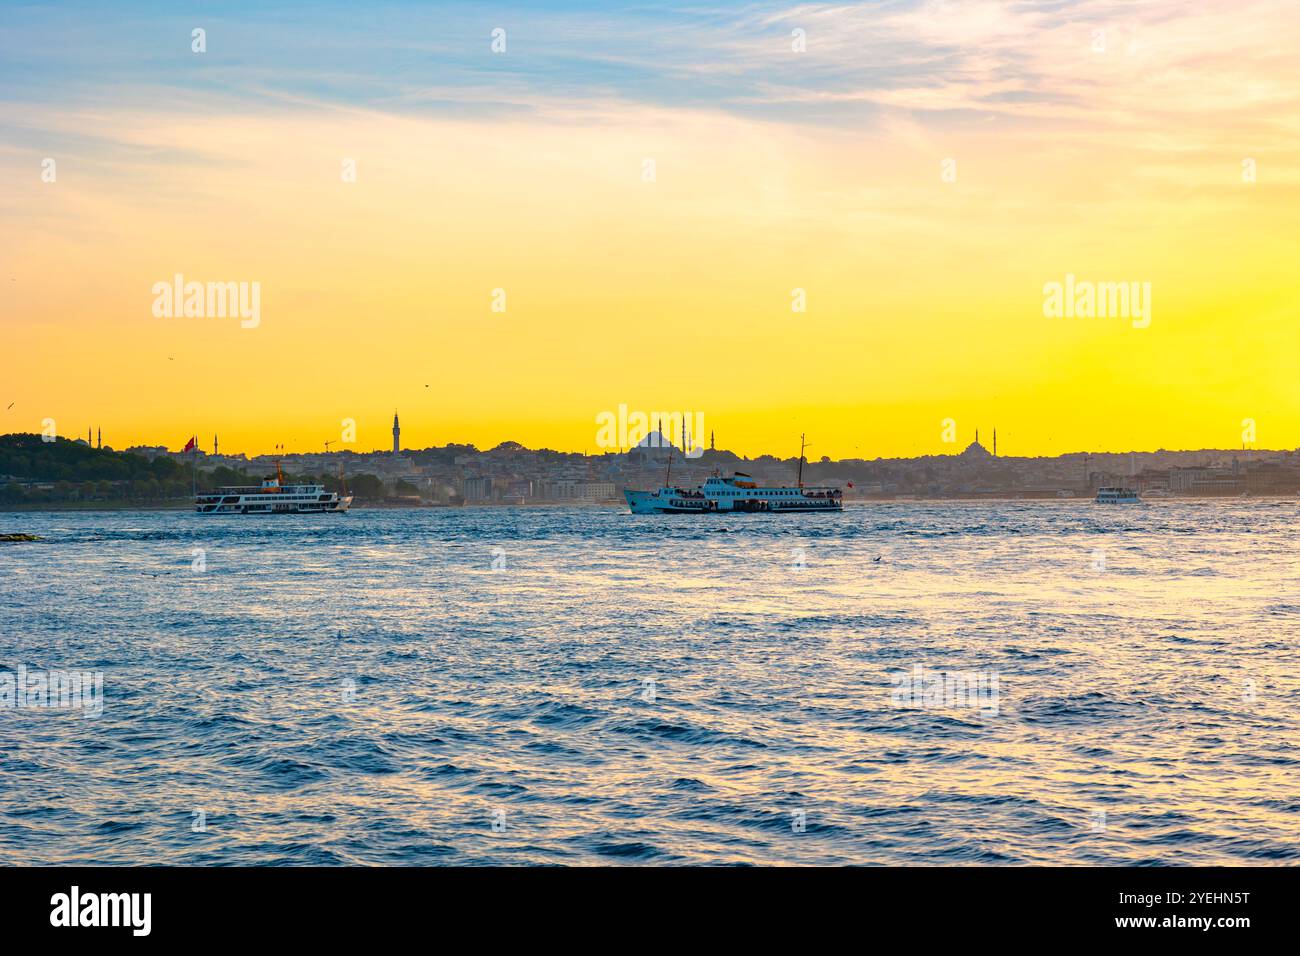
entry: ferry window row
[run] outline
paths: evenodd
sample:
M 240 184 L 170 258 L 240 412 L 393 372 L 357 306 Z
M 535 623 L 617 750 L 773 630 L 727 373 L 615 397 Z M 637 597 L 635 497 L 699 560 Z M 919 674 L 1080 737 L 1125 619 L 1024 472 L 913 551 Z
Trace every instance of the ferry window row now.
M 769 491 L 747 490 L 743 491 L 739 490 L 728 490 L 720 494 L 726 494 L 742 496 L 747 496 L 753 494 L 757 494 L 761 496 L 793 496 L 802 494 L 802 492 L 795 490 L 783 490 Z

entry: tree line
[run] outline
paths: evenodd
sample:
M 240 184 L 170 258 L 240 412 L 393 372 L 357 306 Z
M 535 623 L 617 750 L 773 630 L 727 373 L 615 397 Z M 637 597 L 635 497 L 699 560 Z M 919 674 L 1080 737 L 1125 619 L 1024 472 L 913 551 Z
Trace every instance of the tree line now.
M 36 434 L 10 434 L 0 436 L 0 505 L 63 502 L 165 502 L 192 498 L 194 487 L 201 491 L 232 485 L 260 485 L 261 476 L 224 466 L 192 472 L 187 464 L 168 456 L 151 457 L 91 447 L 85 443 L 56 437 L 52 442 Z M 365 473 L 345 477 L 343 484 L 358 499 L 380 499 L 390 494 L 380 477 Z M 340 490 L 340 480 L 333 476 L 285 475 L 286 483 L 321 484 L 331 491 Z M 391 494 L 416 495 L 419 490 L 406 482 L 399 482 Z

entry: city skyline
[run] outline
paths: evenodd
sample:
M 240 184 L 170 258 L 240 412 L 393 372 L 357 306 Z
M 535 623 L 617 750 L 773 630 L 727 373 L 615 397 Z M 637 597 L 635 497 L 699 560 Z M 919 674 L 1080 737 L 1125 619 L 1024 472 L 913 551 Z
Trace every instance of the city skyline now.
M 585 449 L 532 445 L 509 438 L 489 444 L 451 440 L 423 444 L 407 442 L 396 412 L 387 435 L 392 447 L 369 446 L 360 438 L 351 442 L 332 439 L 319 442 L 316 447 L 296 447 L 294 442 L 276 442 L 271 449 L 231 448 L 227 441 L 224 451 L 219 450 L 220 433 L 195 433 L 173 441 L 148 439 L 126 443 L 103 442 L 103 426 L 88 426 L 87 435 L 54 433 L 54 437 L 119 452 L 135 448 L 164 449 L 170 454 L 182 454 L 188 450 L 187 443 L 194 437 L 199 455 L 254 458 L 351 454 L 360 456 L 393 455 L 458 447 L 472 447 L 482 453 L 512 444 L 531 452 L 550 452 L 591 457 L 612 454 L 625 454 L 639 447 L 672 448 L 682 452 L 681 440 L 670 441 L 665 435 L 663 445 L 653 445 L 653 429 L 637 442 L 616 447 Z M 930 457 L 955 457 L 974 447 L 983 448 L 991 457 L 1005 459 L 1050 459 L 1076 455 L 1105 456 L 1211 453 L 1264 455 L 1296 453 L 1300 448 L 1276 447 L 1258 443 L 1177 448 L 1172 446 L 1149 448 L 1102 449 L 1079 447 L 1037 454 L 1021 454 L 999 451 L 996 427 L 982 441 L 979 426 L 974 426 L 970 434 L 955 433 L 951 440 L 941 440 L 942 449 L 911 455 L 855 455 L 839 457 L 805 454 L 809 462 L 821 461 L 825 457 L 833 461 L 907 460 Z M 799 453 L 785 454 L 773 446 L 765 450 L 745 451 L 710 441 L 707 445 L 696 445 L 697 450 L 716 451 L 742 458 L 770 457 L 780 460 L 797 460 Z M 39 431 L 18 430 L 0 435 L 39 435 Z
M 999 456 L 978 436 L 954 453 L 913 458 L 880 458 L 801 461 L 775 453 L 748 458 L 722 447 L 687 456 L 657 442 L 657 431 L 630 451 L 592 456 L 505 443 L 487 450 L 465 445 L 405 447 L 395 426 L 393 449 L 282 450 L 272 455 L 217 454 L 214 434 L 212 454 L 189 440 L 181 451 L 157 445 L 105 448 L 103 454 L 67 446 L 98 444 L 98 430 L 71 441 L 30 434 L 0 436 L 0 503 L 14 505 L 139 501 L 154 502 L 188 496 L 197 485 L 226 484 L 282 473 L 354 486 L 364 502 L 390 507 L 448 506 L 462 503 L 515 505 L 608 502 L 672 481 L 684 488 L 741 474 L 776 488 L 797 481 L 841 489 L 844 501 L 1075 498 L 1104 487 L 1131 486 L 1135 493 L 1155 499 L 1175 497 L 1293 497 L 1300 492 L 1300 450 L 1212 449 L 1105 453 L 1081 451 L 1050 457 Z
M 1300 397 L 1291 386 L 1300 238 L 1294 232 L 1299 26 L 1285 3 L 1211 4 L 1190 18 L 1171 0 L 1141 5 L 1079 0 L 1043 9 L 1013 3 L 932 4 L 607 10 L 596 29 L 583 3 L 497 10 L 393 4 L 391 23 L 333 3 L 302 23 L 247 5 L 208 9 L 8 8 L 0 12 L 0 124 L 8 256 L 0 301 L 10 351 L 43 360 L 13 363 L 6 377 L 4 431 L 78 419 L 86 408 L 128 443 L 215 426 L 247 450 L 327 440 L 345 417 L 376 431 L 395 405 L 408 410 L 410 440 L 589 448 L 592 416 L 615 406 L 704 409 L 742 452 L 806 430 L 830 457 L 940 453 L 940 421 L 1000 423 L 1009 454 L 1055 454 L 1067 448 L 1234 447 L 1244 418 L 1256 421 L 1261 444 L 1300 446 Z

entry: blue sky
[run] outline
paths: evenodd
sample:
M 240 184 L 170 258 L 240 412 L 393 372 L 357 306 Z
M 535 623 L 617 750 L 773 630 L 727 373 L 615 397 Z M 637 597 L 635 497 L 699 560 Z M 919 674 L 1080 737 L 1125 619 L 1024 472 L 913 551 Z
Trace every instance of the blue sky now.
M 969 76 L 973 51 L 958 40 L 915 30 L 924 3 L 889 1 L 860 4 L 613 5 L 602 3 L 432 4 L 114 4 L 9 5 L 0 14 L 0 96 L 11 101 L 99 104 L 108 99 L 196 94 L 235 96 L 250 105 L 289 98 L 400 111 L 497 111 L 534 108 L 539 101 L 578 103 L 628 101 L 667 106 L 713 108 L 803 122 L 862 122 L 880 109 L 867 99 L 849 99 L 854 92 L 933 86 Z M 1010 98 L 1054 97 L 1058 92 L 1033 89 L 1031 70 L 1004 41 L 992 54 L 1006 79 L 1023 79 L 1021 90 L 996 92 L 990 106 Z M 1007 23 L 1029 26 L 1050 14 L 1088 3 L 1002 4 Z M 197 58 L 189 50 L 191 28 L 207 29 L 208 53 Z M 507 55 L 491 55 L 489 35 L 496 26 L 507 30 Z M 806 30 L 807 51 L 796 56 L 790 48 L 794 29 Z

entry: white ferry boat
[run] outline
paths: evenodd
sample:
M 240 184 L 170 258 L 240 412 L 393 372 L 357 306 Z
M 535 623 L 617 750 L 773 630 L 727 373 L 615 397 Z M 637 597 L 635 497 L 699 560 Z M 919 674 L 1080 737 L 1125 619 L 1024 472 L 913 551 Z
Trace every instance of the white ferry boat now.
M 1099 488 L 1094 502 L 1100 504 L 1113 504 L 1140 503 L 1141 500 L 1136 491 L 1120 487 L 1104 487 Z
M 285 485 L 277 462 L 277 475 L 263 480 L 260 486 L 236 486 L 224 487 L 195 495 L 196 512 L 206 514 L 289 514 L 347 512 L 353 500 L 351 495 L 329 492 L 320 484 Z
M 843 510 L 842 491 L 838 488 L 805 486 L 801 481 L 804 445 L 801 449 L 798 481 L 796 486 L 759 487 L 750 475 L 738 472 L 731 477 L 711 476 L 702 486 L 690 489 L 670 485 L 666 477 L 665 486 L 655 491 L 624 490 L 624 495 L 632 514 L 713 513 L 787 513 Z M 671 455 L 667 476 L 671 476 Z

